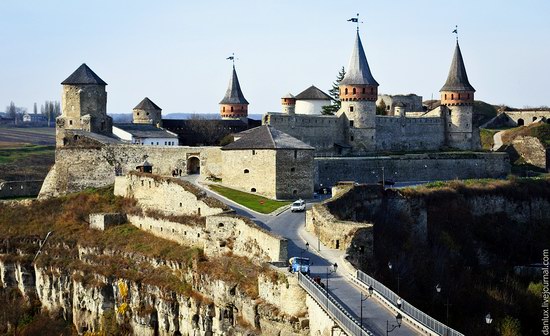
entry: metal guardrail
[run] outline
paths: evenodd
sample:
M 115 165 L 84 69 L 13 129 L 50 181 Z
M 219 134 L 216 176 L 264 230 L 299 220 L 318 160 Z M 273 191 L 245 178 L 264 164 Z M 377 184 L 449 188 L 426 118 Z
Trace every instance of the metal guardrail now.
M 298 272 L 298 282 L 308 293 L 342 329 L 345 332 L 349 335 L 374 336 L 373 332 L 367 329 L 364 325 L 361 328 L 359 321 L 355 320 L 347 310 L 343 307 L 323 288 L 308 276 Z
M 439 335 L 450 336 L 463 336 L 465 335 L 455 330 L 436 320 L 413 306 L 404 300 L 380 282 L 361 271 L 357 269 L 357 279 L 367 287 L 372 286 L 374 290 L 390 302 L 397 306 L 397 301 L 401 299 L 401 306 L 400 310 L 421 324 Z

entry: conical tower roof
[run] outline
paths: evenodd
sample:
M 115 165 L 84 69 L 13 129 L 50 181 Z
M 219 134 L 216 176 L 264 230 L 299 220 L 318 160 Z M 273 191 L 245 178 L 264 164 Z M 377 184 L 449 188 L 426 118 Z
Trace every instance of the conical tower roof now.
M 357 32 L 356 39 L 352 53 L 347 71 L 344 77 L 340 83 L 340 85 L 373 85 L 377 86 L 379 85 L 373 77 L 370 70 L 360 37 L 358 30 Z
M 106 85 L 108 84 L 104 81 L 97 75 L 84 63 L 80 67 L 73 72 L 70 76 L 61 83 L 63 85 Z
M 133 109 L 150 110 L 160 110 L 162 109 L 158 106 L 147 97 L 146 97 Z
M 240 87 L 236 71 L 234 65 L 231 77 L 228 88 L 223 99 L 221 100 L 219 104 L 249 104 L 245 98 Z
M 464 63 L 463 59 L 459 45 L 457 40 L 455 51 L 452 62 L 446 82 L 440 91 L 476 91 L 469 82 Z

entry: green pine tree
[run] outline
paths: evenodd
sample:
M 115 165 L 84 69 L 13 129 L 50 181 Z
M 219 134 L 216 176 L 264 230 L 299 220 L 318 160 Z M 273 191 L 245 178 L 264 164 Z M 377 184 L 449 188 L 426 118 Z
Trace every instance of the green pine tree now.
M 336 113 L 340 108 L 341 104 L 339 94 L 339 85 L 346 73 L 343 66 L 338 74 L 335 82 L 333 82 L 332 87 L 329 91 L 329 94 L 332 98 L 332 105 L 322 106 L 322 113 L 325 115 L 332 115 Z

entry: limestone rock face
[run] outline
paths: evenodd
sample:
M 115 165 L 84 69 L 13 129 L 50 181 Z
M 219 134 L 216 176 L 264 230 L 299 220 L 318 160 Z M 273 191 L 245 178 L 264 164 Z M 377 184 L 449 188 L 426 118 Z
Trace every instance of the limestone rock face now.
M 0 260 L 0 285 L 4 287 L 16 287 L 26 296 L 35 295 L 40 300 L 43 309 L 54 312 L 58 311 L 63 318 L 72 321 L 79 334 L 104 330 L 105 324 L 112 325 L 116 324 L 131 331 L 134 335 L 257 335 L 309 335 L 308 319 L 304 317 L 298 318 L 290 314 L 299 313 L 303 316 L 308 315 L 303 303 L 305 294 L 301 289 L 294 284 L 280 293 L 269 293 L 268 290 L 281 291 L 280 284 L 266 286 L 264 281 L 262 292 L 265 297 L 277 297 L 272 304 L 261 298 L 248 297 L 233 283 L 211 278 L 204 274 L 198 274 L 177 263 L 119 251 L 78 246 L 73 252 L 78 260 L 87 265 L 93 264 L 95 258 L 116 256 L 140 261 L 156 268 L 170 269 L 193 287 L 190 295 L 168 290 L 159 285 L 148 284 L 135 280 L 87 272 L 30 264 L 31 255 L 24 258 L 4 259 Z M 283 309 L 273 304 L 285 304 L 289 296 L 298 296 L 299 300 L 293 308 L 282 313 Z

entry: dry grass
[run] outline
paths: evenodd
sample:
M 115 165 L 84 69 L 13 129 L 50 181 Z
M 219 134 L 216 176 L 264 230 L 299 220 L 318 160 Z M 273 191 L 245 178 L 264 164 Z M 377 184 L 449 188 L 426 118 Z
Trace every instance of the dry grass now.
M 235 284 L 240 291 L 253 297 L 257 297 L 257 275 L 266 270 L 251 263 L 248 259 L 229 255 L 220 258 L 206 259 L 201 249 L 188 247 L 156 237 L 129 224 L 117 226 L 105 231 L 89 230 L 87 221 L 90 213 L 107 212 L 136 212 L 136 200 L 114 197 L 112 187 L 98 190 L 90 190 L 58 198 L 33 201 L 29 207 L 18 203 L 2 203 L 0 214 L 0 250 L 14 256 L 17 250 L 24 254 L 19 261 L 30 262 L 38 247 L 38 243 L 49 231 L 53 232 L 37 261 L 37 265 L 46 266 L 79 276 L 92 285 L 94 280 L 90 275 L 99 274 L 108 277 L 119 277 L 146 284 L 151 284 L 167 290 L 190 295 L 192 286 L 184 281 L 183 277 L 167 267 L 153 267 L 149 260 L 161 260 L 179 265 L 183 270 L 190 269 L 209 275 L 214 279 L 226 280 Z M 89 247 L 97 251 L 97 256 L 90 255 L 84 260 L 79 260 L 77 246 Z

